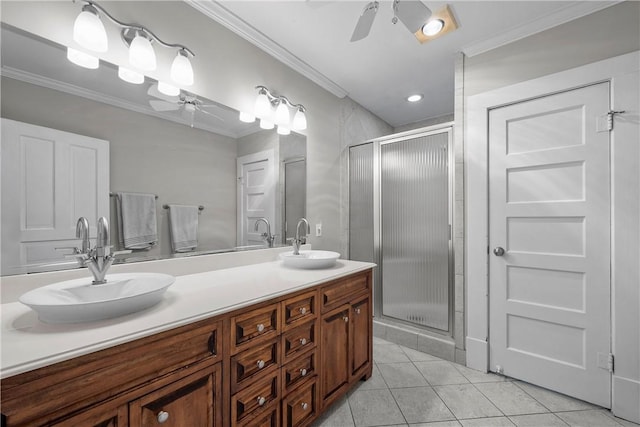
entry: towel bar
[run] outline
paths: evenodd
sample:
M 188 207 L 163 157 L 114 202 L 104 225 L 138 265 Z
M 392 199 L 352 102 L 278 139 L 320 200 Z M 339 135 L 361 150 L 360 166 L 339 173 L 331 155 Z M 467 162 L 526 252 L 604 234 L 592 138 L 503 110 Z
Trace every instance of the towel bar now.
M 117 193 L 111 192 L 109 194 L 110 197 L 116 197 L 117 195 Z M 158 200 L 158 195 L 154 195 L 156 200 L 157 198 Z
M 204 210 L 204 206 L 200 205 L 199 204 L 198 209 L 199 211 L 203 211 Z M 162 207 L 165 209 L 168 209 L 169 207 L 169 205 L 168 204 L 164 204 Z

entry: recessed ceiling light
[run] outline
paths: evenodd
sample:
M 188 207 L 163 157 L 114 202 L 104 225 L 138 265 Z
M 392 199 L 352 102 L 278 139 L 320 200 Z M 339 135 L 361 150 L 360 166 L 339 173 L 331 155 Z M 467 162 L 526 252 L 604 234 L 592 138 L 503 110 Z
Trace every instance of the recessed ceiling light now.
M 444 27 L 444 21 L 440 19 L 435 19 L 428 22 L 422 27 L 422 31 L 424 35 L 429 36 L 433 36 L 439 33 Z
M 423 95 L 421 94 L 415 94 L 408 97 L 407 96 L 407 101 L 410 102 L 414 103 L 419 101 L 423 99 Z

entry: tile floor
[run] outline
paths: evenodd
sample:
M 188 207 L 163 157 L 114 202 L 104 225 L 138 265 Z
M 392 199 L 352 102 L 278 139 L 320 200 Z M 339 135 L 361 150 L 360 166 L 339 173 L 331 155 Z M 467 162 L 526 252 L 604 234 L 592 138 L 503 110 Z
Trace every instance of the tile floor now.
M 349 392 L 348 396 L 337 402 L 318 420 L 314 423 L 313 427 L 405 426 L 422 427 L 484 426 L 528 426 L 633 427 L 639 425 L 614 417 L 609 411 L 587 403 L 519 381 L 492 374 L 486 374 L 374 337 L 374 365 L 372 377 Z

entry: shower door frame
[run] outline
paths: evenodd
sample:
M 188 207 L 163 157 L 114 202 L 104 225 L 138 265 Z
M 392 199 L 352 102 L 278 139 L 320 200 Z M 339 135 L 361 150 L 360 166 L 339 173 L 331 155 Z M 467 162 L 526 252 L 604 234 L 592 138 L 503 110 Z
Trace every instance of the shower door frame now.
M 374 261 L 377 265 L 377 274 L 374 279 L 374 317 L 388 321 L 436 333 L 440 335 L 453 336 L 454 324 L 454 285 L 455 281 L 453 235 L 455 190 L 454 172 L 453 121 L 396 134 L 367 141 L 373 143 L 373 203 Z M 381 149 L 384 145 L 443 133 L 448 133 L 447 154 L 448 186 L 447 192 L 448 198 L 449 245 L 448 268 L 448 330 L 443 330 L 383 315 L 382 275 L 382 200 L 381 187 L 382 183 L 381 156 Z

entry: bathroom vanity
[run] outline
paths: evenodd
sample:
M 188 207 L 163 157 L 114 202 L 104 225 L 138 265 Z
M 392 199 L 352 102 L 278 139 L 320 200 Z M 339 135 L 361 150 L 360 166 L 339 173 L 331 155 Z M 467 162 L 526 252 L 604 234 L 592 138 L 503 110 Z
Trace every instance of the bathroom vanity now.
M 18 303 L 4 304 L 2 312 L 2 425 L 105 426 L 142 426 L 163 424 L 173 426 L 307 426 L 357 382 L 370 377 L 372 370 L 372 264 L 340 260 L 333 268 L 321 270 L 300 270 L 283 267 L 280 262 L 270 262 L 178 277 L 158 306 L 132 315 L 91 324 L 50 325 L 39 322 L 32 311 Z

